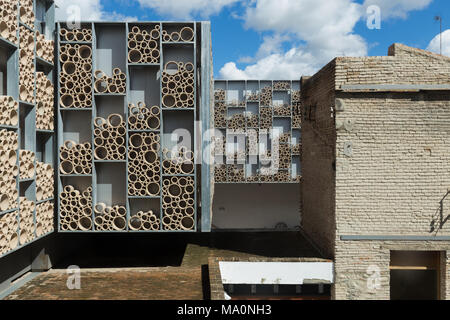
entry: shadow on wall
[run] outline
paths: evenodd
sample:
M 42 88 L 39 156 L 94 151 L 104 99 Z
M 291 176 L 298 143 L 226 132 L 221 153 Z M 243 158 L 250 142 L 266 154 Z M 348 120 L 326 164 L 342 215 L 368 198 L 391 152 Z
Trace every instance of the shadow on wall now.
M 435 214 L 432 219 L 430 225 L 430 233 L 434 233 L 435 236 L 442 228 L 443 228 L 445 224 L 450 218 L 450 214 L 449 214 L 444 217 L 445 213 L 444 213 L 446 206 L 447 205 L 445 204 L 450 205 L 450 203 L 445 203 L 447 202 L 445 201 L 450 202 L 450 196 L 449 198 L 450 190 L 448 190 L 444 197 L 440 200 L 438 209 L 437 209 Z
M 230 184 L 219 184 L 215 186 L 213 205 L 213 224 L 217 230 L 224 229 L 228 230 L 233 229 L 257 229 L 274 230 L 282 226 L 286 229 L 292 230 L 298 228 L 301 222 L 300 193 L 300 184 L 246 184 L 232 183 Z

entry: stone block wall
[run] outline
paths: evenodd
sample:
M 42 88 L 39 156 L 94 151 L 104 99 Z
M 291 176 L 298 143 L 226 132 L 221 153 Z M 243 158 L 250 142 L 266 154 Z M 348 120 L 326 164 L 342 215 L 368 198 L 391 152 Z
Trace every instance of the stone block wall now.
M 342 300 L 386 300 L 390 299 L 390 251 L 441 251 L 440 279 L 440 299 L 450 299 L 450 284 L 447 280 L 450 269 L 450 251 L 448 251 L 450 245 L 450 241 L 343 241 L 337 240 L 336 246 L 335 265 L 335 283 L 332 291 L 333 299 Z
M 443 252 L 441 264 L 441 298 L 450 298 L 448 279 L 450 241 L 341 241 L 341 236 L 349 235 L 372 236 L 450 236 L 450 230 L 450 143 L 450 91 L 374 90 L 345 91 L 343 85 L 439 85 L 450 85 L 450 58 L 397 44 L 390 48 L 388 57 L 337 58 L 312 77 L 304 80 L 302 84 L 302 112 L 315 108 L 314 121 L 303 121 L 302 129 L 303 199 L 303 229 L 326 252 L 335 259 L 336 282 L 333 291 L 334 299 L 389 299 L 389 274 L 390 250 L 430 250 Z M 370 268 L 378 268 L 380 272 L 380 288 L 374 291 L 367 288 L 367 281 L 371 274 Z M 344 107 L 336 109 L 337 104 Z

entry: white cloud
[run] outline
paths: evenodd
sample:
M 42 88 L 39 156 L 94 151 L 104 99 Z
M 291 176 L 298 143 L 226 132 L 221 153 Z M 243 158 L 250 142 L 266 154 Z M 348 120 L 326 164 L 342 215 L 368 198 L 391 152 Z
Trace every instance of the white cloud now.
M 313 74 L 316 70 L 316 58 L 306 51 L 303 51 L 297 48 L 293 48 L 285 53 L 278 53 L 270 55 L 257 61 L 256 63 L 249 66 L 242 70 L 238 68 L 234 62 L 229 62 L 219 71 L 222 78 L 235 80 L 242 79 L 286 79 L 299 80 L 302 74 L 307 75 Z
M 264 36 L 263 41 L 254 57 L 243 57 L 239 59 L 239 63 L 253 63 L 260 59 L 261 59 L 275 53 L 282 53 L 282 44 L 291 40 L 291 37 L 288 35 L 275 34 L 271 36 Z
M 409 11 L 421 10 L 427 7 L 433 0 L 365 0 L 364 7 L 367 7 L 371 5 L 376 5 L 380 7 L 382 19 L 385 18 L 406 18 Z
M 56 21 L 65 21 L 72 18 L 71 17 L 74 13 L 73 8 L 79 8 L 81 17 L 81 21 L 124 21 L 137 20 L 137 17 L 131 17 L 125 16 L 116 12 L 105 12 L 99 0 L 77 0 L 76 2 L 72 0 L 54 0 L 57 6 L 56 13 Z
M 443 31 L 442 34 L 442 54 L 448 56 L 450 56 L 450 29 Z M 438 34 L 430 43 L 427 48 L 427 50 L 437 53 L 441 52 L 440 51 L 440 34 Z
M 235 79 L 240 77 L 249 78 L 255 78 L 280 79 L 284 78 L 297 79 L 302 75 L 311 74 L 335 56 L 350 55 L 367 55 L 367 45 L 363 38 L 353 33 L 353 29 L 361 17 L 362 6 L 349 0 L 336 0 L 332 1 L 324 0 L 255 0 L 246 9 L 244 16 L 245 26 L 258 31 L 266 31 L 273 32 L 273 36 L 265 38 L 255 57 L 257 61 L 252 65 L 248 66 L 242 70 L 237 68 L 236 63 L 228 63 L 220 71 L 221 77 Z M 291 37 L 306 44 L 290 48 L 287 52 L 283 52 L 280 45 Z
M 173 18 L 180 19 L 191 19 L 195 14 L 205 18 L 218 13 L 225 7 L 240 1 L 241 0 L 137 0 L 143 7 L 147 7 L 156 10 L 159 14 Z
M 377 5 L 381 7 L 382 18 L 405 18 L 409 11 L 423 9 L 430 4 L 432 0 L 365 0 L 363 5 L 352 0 L 251 0 L 246 6 L 243 18 L 245 27 L 258 31 L 271 33 L 272 37 L 266 37 L 254 57 L 242 57 L 238 62 L 251 65 L 239 68 L 235 62 L 227 62 L 220 71 L 220 77 L 225 78 L 236 79 L 240 78 L 249 79 L 255 78 L 280 79 L 284 78 L 297 79 L 302 75 L 312 75 L 332 59 L 337 56 L 363 56 L 367 55 L 369 45 L 362 37 L 354 33 L 355 25 L 365 17 L 367 5 Z M 291 47 L 283 51 L 282 46 L 287 36 L 293 40 Z M 301 45 L 294 45 L 295 42 L 301 42 Z

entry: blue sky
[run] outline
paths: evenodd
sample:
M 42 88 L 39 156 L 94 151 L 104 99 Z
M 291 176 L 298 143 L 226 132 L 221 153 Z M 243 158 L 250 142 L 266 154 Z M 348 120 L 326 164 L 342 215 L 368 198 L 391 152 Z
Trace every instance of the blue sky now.
M 140 20 L 211 20 L 212 26 L 214 73 L 216 78 L 291 78 L 298 79 L 300 74 L 312 74 L 335 56 L 387 55 L 388 46 L 395 42 L 399 42 L 422 49 L 439 50 L 438 41 L 431 42 L 439 33 L 439 23 L 432 18 L 440 14 L 443 18 L 444 54 L 450 55 L 450 1 L 446 0 L 187 0 L 80 0 L 83 20 L 121 20 L 125 19 Z M 366 8 L 371 5 L 376 5 L 381 11 L 381 29 L 369 29 L 366 24 Z M 74 1 L 56 0 L 60 8 L 58 15 L 61 19 L 63 11 Z

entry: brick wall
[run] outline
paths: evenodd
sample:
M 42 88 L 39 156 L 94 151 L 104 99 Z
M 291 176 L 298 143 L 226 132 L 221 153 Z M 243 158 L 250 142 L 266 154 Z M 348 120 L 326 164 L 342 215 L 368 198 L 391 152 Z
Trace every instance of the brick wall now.
M 419 236 L 442 235 L 450 235 L 450 220 L 440 227 L 441 200 L 443 200 L 442 212 L 444 220 L 450 213 L 450 194 L 444 199 L 450 186 L 450 143 L 448 139 L 450 132 L 450 93 L 379 93 L 373 94 L 363 93 L 341 94 L 337 95 L 345 102 L 344 111 L 336 113 L 336 121 L 352 121 L 351 132 L 344 129 L 337 131 L 336 147 L 337 151 L 336 176 L 336 219 L 338 235 L 414 235 Z M 353 151 L 351 156 L 344 155 L 344 146 L 351 142 Z
M 379 57 L 360 57 L 356 58 L 344 57 L 336 58 L 336 90 L 340 89 L 341 85 L 358 84 L 450 84 L 450 58 L 399 44 L 395 44 L 389 48 L 389 56 Z
M 445 251 L 449 248 L 450 242 L 446 241 L 428 241 L 342 241 L 338 240 L 336 244 L 335 267 L 335 284 L 333 290 L 333 298 L 340 300 L 386 300 L 390 298 L 390 250 L 423 251 L 443 251 L 441 266 L 440 282 L 441 290 L 441 299 L 450 299 L 450 284 L 447 280 L 450 269 L 449 251 Z M 373 286 L 372 280 L 378 276 L 375 271 L 379 271 L 380 287 Z
M 334 105 L 334 75 L 335 63 L 333 61 L 308 81 L 302 81 L 301 96 L 303 113 L 312 112 L 314 120 L 305 120 L 305 115 L 302 124 L 302 154 L 301 158 L 302 168 L 302 182 L 301 186 L 302 202 L 302 226 L 305 232 L 322 250 L 325 255 L 329 257 L 333 256 L 335 234 L 334 205 L 335 175 L 333 167 L 335 156 L 335 127 L 330 108 Z
M 336 280 L 333 292 L 336 299 L 389 299 L 389 274 L 390 250 L 430 250 L 447 251 L 450 242 L 433 242 L 339 241 L 341 235 L 380 235 L 449 236 L 450 230 L 450 195 L 445 197 L 450 186 L 450 143 L 448 139 L 450 131 L 450 92 L 341 92 L 341 84 L 450 84 L 450 59 L 420 50 L 396 44 L 390 48 L 388 57 L 347 58 L 337 58 L 302 86 L 302 107 L 317 104 L 317 122 L 304 122 L 302 126 L 303 144 L 303 228 L 325 251 L 334 253 Z M 373 292 L 367 289 L 368 266 L 377 266 L 381 275 L 381 288 Z M 441 288 L 442 298 L 450 298 L 450 290 L 446 280 L 450 271 L 448 253 L 442 260 Z M 335 119 L 325 120 L 330 107 L 334 107 L 336 98 L 343 102 L 344 111 L 335 111 Z M 329 143 L 335 143 L 335 148 L 329 155 L 325 151 Z M 335 155 L 336 173 L 329 169 Z M 331 82 L 335 90 L 329 88 Z M 328 249 L 335 244 L 334 250 Z

